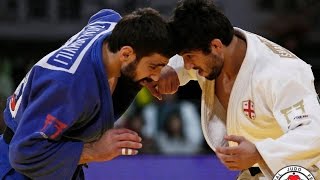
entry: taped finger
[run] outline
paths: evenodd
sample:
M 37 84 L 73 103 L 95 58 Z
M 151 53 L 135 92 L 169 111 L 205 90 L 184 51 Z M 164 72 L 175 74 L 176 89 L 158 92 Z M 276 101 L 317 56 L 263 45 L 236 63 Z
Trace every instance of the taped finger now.
M 124 155 L 133 155 L 138 153 L 134 151 L 137 151 L 129 148 L 122 148 L 121 150 L 121 154 Z

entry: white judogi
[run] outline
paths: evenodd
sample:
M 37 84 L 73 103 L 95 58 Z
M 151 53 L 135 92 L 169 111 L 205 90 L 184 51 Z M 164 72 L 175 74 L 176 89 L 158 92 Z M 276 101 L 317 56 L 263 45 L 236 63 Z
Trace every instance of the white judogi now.
M 287 50 L 272 42 L 260 36 L 235 28 L 235 33 L 247 40 L 247 50 L 246 55 L 233 86 L 228 105 L 228 111 L 224 110 L 222 106 L 214 95 L 214 81 L 210 81 L 198 75 L 197 71 L 193 70 L 186 71 L 183 67 L 183 61 L 182 57 L 176 55 L 170 60 L 169 65 L 175 68 L 179 77 L 180 85 L 184 85 L 190 80 L 198 80 L 202 90 L 202 101 L 201 114 L 202 128 L 206 141 L 214 151 L 216 146 L 226 145 L 227 144 L 223 139 L 224 134 L 243 136 L 255 144 L 266 164 L 259 164 L 260 169 L 269 180 L 282 168 L 289 165 L 299 165 L 309 169 L 319 176 L 320 158 L 320 107 L 314 87 L 314 78 L 310 66 Z M 230 141 L 229 146 L 233 146 L 238 145 Z

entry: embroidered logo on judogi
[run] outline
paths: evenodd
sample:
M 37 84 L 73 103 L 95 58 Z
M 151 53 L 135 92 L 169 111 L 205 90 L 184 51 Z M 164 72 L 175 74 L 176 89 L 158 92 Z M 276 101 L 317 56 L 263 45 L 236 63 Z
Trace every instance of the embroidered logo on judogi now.
M 67 128 L 67 124 L 66 124 L 59 120 L 55 117 L 50 114 L 48 114 L 44 123 L 44 125 L 42 129 L 40 130 L 40 134 L 46 139 L 50 137 L 52 139 L 54 139 L 61 135 L 62 131 L 66 128 Z
M 250 119 L 250 120 L 254 120 L 256 116 L 255 114 L 254 107 L 254 103 L 250 100 L 245 100 L 247 101 L 243 101 L 242 104 L 243 111 L 246 117 Z
M 288 123 L 289 124 L 290 124 L 292 120 L 300 120 L 308 117 L 308 115 L 306 113 L 304 106 L 304 100 L 302 99 L 293 105 L 287 108 L 283 109 L 280 111 L 285 117 Z

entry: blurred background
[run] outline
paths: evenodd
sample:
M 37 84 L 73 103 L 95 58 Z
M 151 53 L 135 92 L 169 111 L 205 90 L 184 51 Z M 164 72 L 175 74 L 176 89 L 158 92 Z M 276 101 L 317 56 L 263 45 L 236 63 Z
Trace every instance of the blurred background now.
M 124 15 L 140 7 L 153 7 L 166 17 L 170 16 L 177 2 L 173 0 L 44 0 L 0 0 L 0 111 L 4 109 L 6 98 L 11 94 L 30 68 L 45 55 L 61 46 L 68 38 L 82 29 L 86 24 L 90 16 L 103 8 L 111 8 Z M 203 138 L 200 125 L 200 102 L 201 92 L 197 82 L 190 82 L 187 86 L 181 87 L 176 95 L 166 96 L 164 101 L 157 101 L 144 88 L 138 95 L 131 107 L 121 119 L 119 123 L 140 133 L 143 138 L 144 144 L 141 154 L 186 155 L 212 154 Z M 235 26 L 261 35 L 287 48 L 312 66 L 316 81 L 315 80 L 316 90 L 319 86 L 318 79 L 320 79 L 320 0 L 215 0 L 217 5 L 227 16 Z M 2 129 L 2 116 L 0 116 L 0 133 Z

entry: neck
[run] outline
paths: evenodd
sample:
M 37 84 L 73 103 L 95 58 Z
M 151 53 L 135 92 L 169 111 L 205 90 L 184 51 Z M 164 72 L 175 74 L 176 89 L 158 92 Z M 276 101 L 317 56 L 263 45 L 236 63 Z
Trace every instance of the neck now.
M 226 49 L 224 67 L 222 73 L 224 72 L 225 74 L 231 78 L 235 78 L 237 75 L 239 71 L 246 54 L 246 48 L 247 48 L 245 40 L 242 39 L 234 35 L 234 36 L 230 44 Z
M 120 77 L 121 73 L 120 68 L 121 70 L 121 63 L 119 57 L 120 56 L 116 53 L 113 53 L 109 50 L 107 41 L 103 45 L 102 51 L 103 63 L 107 74 L 109 79 Z

